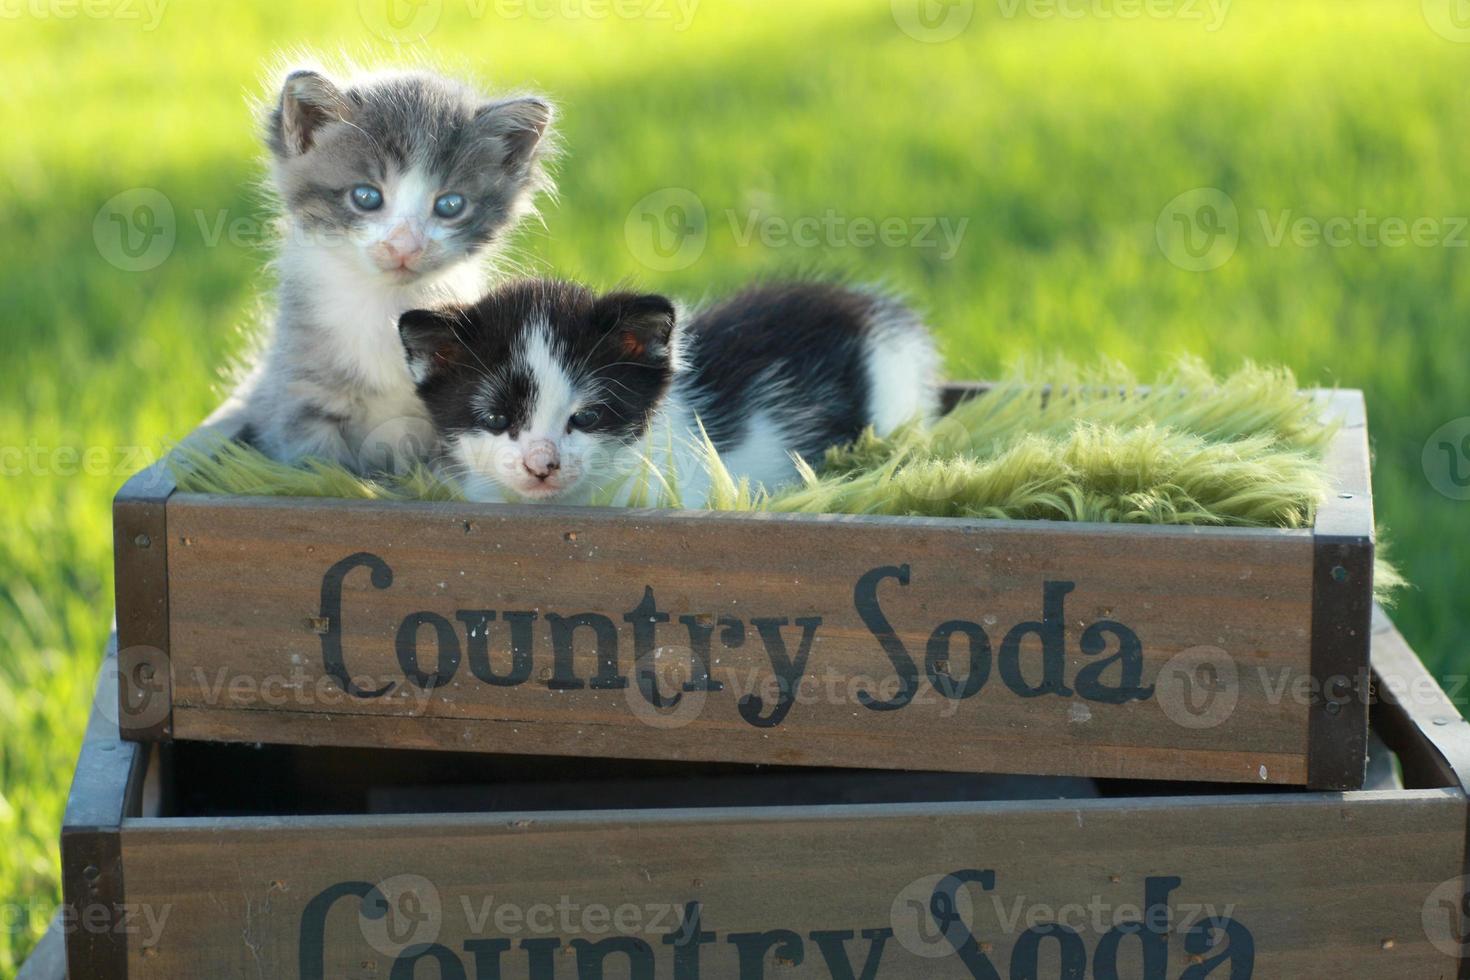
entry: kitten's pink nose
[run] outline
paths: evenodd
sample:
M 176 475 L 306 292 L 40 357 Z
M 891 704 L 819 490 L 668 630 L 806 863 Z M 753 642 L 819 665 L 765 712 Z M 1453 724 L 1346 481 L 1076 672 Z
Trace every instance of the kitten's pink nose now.
M 399 267 L 406 267 L 423 253 L 423 243 L 407 226 L 400 226 L 381 242 L 382 248 L 390 263 Z
M 560 468 L 559 454 L 556 445 L 548 439 L 531 442 L 523 451 L 523 465 L 527 472 L 539 480 L 544 481 Z

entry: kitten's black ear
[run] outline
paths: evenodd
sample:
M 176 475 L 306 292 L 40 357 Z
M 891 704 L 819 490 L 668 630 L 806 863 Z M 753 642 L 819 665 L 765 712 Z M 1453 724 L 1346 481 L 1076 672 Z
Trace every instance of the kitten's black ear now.
M 487 104 L 476 111 L 475 121 L 488 135 L 502 140 L 506 148 L 503 162 L 507 169 L 520 170 L 535 159 L 553 118 L 553 109 L 549 102 L 536 97 L 524 97 Z
M 327 122 L 347 119 L 351 111 L 351 103 L 329 79 L 314 71 L 300 70 L 289 75 L 283 85 L 278 107 L 272 117 L 271 148 L 282 158 L 303 154 L 312 147 L 318 130 Z
M 606 334 L 617 346 L 621 356 L 632 359 L 665 360 L 670 357 L 672 338 L 676 323 L 677 313 L 671 301 L 663 296 L 620 293 L 609 295 L 599 300 L 596 308 L 599 324 Z
M 399 319 L 399 330 L 411 373 L 416 381 L 420 383 L 462 362 L 467 353 L 467 349 L 457 333 L 456 326 L 463 321 L 458 311 L 440 311 L 420 309 L 407 311 Z

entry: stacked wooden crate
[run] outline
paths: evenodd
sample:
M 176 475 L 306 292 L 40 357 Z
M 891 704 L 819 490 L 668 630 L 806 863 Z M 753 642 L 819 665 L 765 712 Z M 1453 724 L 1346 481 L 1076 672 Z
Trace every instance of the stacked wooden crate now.
M 68 909 L 113 909 L 129 928 L 68 930 L 72 977 L 860 977 L 1467 977 L 1461 956 L 1470 744 L 1463 720 L 1385 619 L 1372 625 L 1373 522 L 1362 397 L 1350 391 L 1321 396 L 1343 425 L 1330 456 L 1338 488 L 1309 532 L 206 497 L 175 492 L 164 468 L 140 475 L 116 501 L 119 635 L 77 774 L 62 844 Z M 1364 789 L 1372 725 L 1403 775 Z

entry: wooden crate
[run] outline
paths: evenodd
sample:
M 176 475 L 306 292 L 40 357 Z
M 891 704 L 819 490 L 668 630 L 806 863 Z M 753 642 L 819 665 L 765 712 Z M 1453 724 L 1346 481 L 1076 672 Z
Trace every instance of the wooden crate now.
M 1339 492 L 1323 505 L 1314 529 L 1297 531 L 842 516 L 778 515 L 208 496 L 176 492 L 163 466 L 140 475 L 119 493 L 115 507 L 122 713 L 127 737 L 826 766 L 1221 781 L 1344 789 L 1362 785 L 1367 711 L 1365 696 L 1374 545 L 1367 439 L 1360 393 L 1322 393 L 1323 410 L 1344 423 L 1329 455 Z
M 935 980 L 952 977 L 1341 978 L 1470 977 L 1463 951 L 1470 730 L 1386 620 L 1376 629 L 1374 730 L 1397 752 L 1407 787 L 1333 794 L 1262 787 L 1105 782 L 1097 798 L 987 800 L 983 777 L 627 761 L 619 763 L 378 750 L 120 742 L 107 670 L 72 792 L 62 846 L 67 909 L 111 927 L 67 931 L 73 978 L 327 977 L 348 978 L 854 977 Z

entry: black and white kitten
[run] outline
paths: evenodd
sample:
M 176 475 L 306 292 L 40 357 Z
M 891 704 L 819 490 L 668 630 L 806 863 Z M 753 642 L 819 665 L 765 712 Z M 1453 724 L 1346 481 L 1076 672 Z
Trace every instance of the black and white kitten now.
M 317 71 L 297 71 L 288 76 L 266 121 L 266 140 L 272 155 L 271 180 L 283 210 L 284 236 L 276 262 L 279 284 L 275 329 L 244 395 L 249 438 L 269 455 L 287 461 L 319 456 L 364 472 L 389 466 L 407 445 L 427 451 L 433 436 L 404 360 L 396 323 L 404 311 L 429 304 L 472 301 L 487 286 L 483 260 L 531 210 L 537 193 L 552 188 L 544 164 L 553 109 L 539 97 L 489 100 L 463 84 L 422 71 L 376 74 L 339 86 Z
M 665 297 L 619 292 L 599 297 L 584 287 L 560 281 L 528 280 L 503 285 L 473 305 L 407 312 L 399 323 L 407 356 L 439 438 L 447 471 L 472 501 L 627 502 L 637 481 L 628 479 L 645 457 L 676 476 L 679 496 L 689 506 L 701 506 L 711 488 L 698 437 L 701 423 L 731 474 L 773 490 L 797 475 L 793 453 L 816 463 L 827 448 L 852 441 L 870 424 L 881 434 L 937 411 L 937 355 L 930 333 L 912 311 L 890 296 L 835 285 L 804 283 L 755 287 L 686 320 Z

